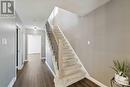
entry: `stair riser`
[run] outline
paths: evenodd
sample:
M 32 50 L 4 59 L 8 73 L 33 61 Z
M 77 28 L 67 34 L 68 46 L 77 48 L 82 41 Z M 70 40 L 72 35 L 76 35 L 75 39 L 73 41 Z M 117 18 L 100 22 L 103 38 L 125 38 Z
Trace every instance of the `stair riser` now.
M 63 71 L 63 76 L 69 76 L 74 74 L 79 73 L 82 71 L 81 68 L 79 68 L 75 69 L 66 71 Z
M 68 83 L 68 82 L 72 81 L 77 78 L 84 77 L 87 75 L 84 73 L 78 73 L 78 74 L 71 76 L 69 76 L 65 78 L 63 78 L 64 81 Z
M 71 63 L 66 62 L 68 63 L 63 63 L 63 67 L 65 67 L 74 66 L 74 65 L 79 63 L 75 62 L 69 62 Z
M 81 65 L 74 65 L 76 66 L 66 67 L 68 68 L 64 67 L 64 71 L 67 71 L 72 70 L 77 68 L 81 68 Z
M 68 62 L 69 63 L 74 62 L 78 62 L 78 60 L 74 59 L 63 59 L 63 63 L 67 63 Z

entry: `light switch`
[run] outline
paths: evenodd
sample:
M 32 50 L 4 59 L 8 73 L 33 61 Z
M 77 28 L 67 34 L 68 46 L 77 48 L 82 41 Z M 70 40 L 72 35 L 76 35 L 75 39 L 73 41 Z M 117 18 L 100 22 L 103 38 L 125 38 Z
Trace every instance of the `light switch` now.
M 2 38 L 2 45 L 7 45 L 7 39 L 6 38 Z

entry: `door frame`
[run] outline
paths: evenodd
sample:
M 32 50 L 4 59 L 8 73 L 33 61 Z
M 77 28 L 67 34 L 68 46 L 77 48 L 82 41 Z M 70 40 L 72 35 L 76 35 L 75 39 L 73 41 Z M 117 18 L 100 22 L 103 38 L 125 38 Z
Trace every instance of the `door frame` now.
M 42 60 L 42 35 L 40 34 L 27 34 L 27 49 L 26 47 L 27 53 L 27 62 L 28 60 L 28 49 L 29 51 L 28 46 L 28 40 L 29 42 L 28 37 L 29 35 L 36 36 L 34 35 L 39 36 L 40 36 L 40 41 L 41 45 L 40 48 L 41 46 L 40 51 L 40 56 Z
M 23 48 L 22 50 L 23 46 L 23 32 L 21 28 L 17 25 L 17 31 L 16 29 L 17 35 L 15 36 L 17 36 L 16 40 L 17 39 L 16 45 L 17 43 L 17 58 L 16 62 L 17 66 L 16 66 L 18 70 L 21 70 L 22 69 L 24 65 L 23 54 Z

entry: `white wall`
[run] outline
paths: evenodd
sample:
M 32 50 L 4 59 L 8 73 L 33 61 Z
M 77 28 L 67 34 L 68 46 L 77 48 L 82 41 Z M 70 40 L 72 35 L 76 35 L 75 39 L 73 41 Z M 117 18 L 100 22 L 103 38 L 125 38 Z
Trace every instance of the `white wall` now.
M 64 10 L 59 10 L 59 12 L 55 18 L 54 17 L 55 21 L 53 19 L 53 23 L 54 21 L 56 26 L 58 24 L 68 39 L 78 55 L 83 64 L 91 76 L 95 78 L 97 80 L 108 86 L 110 86 L 110 79 L 114 76 L 114 72 L 113 71 L 110 67 L 111 67 L 113 63 L 112 63 L 114 59 L 123 60 L 127 60 L 130 64 L 130 9 L 130 0 L 111 0 L 110 2 L 104 5 L 83 17 L 80 17 L 75 14 L 68 12 Z M 88 46 L 88 41 L 90 41 L 90 43 Z
M 39 35 L 28 35 L 28 54 L 39 53 L 41 53 L 41 36 Z

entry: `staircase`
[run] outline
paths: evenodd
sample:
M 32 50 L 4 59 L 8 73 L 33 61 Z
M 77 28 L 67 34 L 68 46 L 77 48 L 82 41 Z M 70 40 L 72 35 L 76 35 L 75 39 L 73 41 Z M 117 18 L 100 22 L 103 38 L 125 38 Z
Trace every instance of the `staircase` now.
M 47 21 L 46 26 L 47 31 L 46 29 L 48 39 L 50 43 L 50 44 L 53 54 L 54 57 L 52 58 L 55 72 L 55 77 L 54 81 L 55 83 L 55 87 L 67 87 L 85 78 L 87 78 L 85 77 L 90 75 L 88 73 L 82 64 L 79 58 L 74 50 L 67 39 L 64 34 L 61 30 L 59 26 L 51 26 Z
M 87 76 L 85 75 L 89 75 L 88 74 L 81 62 L 76 54 L 74 50 L 67 39 L 66 38 L 63 33 L 60 29 L 60 28 L 56 26 L 57 27 L 53 27 L 52 30 L 54 36 L 57 44 L 58 46 L 58 56 L 57 67 L 58 67 L 56 71 L 55 83 L 56 87 L 66 87 L 72 84 L 77 82 L 77 81 L 81 80 Z

